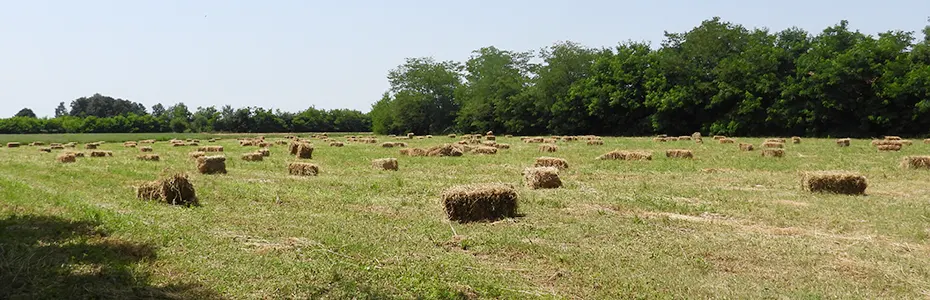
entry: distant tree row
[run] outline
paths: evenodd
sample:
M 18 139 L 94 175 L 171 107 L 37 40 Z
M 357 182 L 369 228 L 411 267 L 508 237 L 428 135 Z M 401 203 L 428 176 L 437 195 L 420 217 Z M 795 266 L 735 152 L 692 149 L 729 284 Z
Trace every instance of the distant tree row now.
M 56 109 L 54 118 L 37 118 L 31 109 L 23 109 L 10 119 L 0 119 L 0 133 L 8 134 L 29 133 L 107 133 L 182 132 L 370 132 L 371 124 L 368 115 L 358 111 L 345 109 L 321 110 L 312 107 L 298 113 L 250 107 L 235 109 L 227 105 L 219 109 L 215 107 L 199 107 L 192 113 L 185 104 L 181 103 L 166 108 L 161 104 L 154 105 L 149 114 L 143 104 L 96 94 L 90 97 L 82 97 L 72 101 L 69 110 L 62 101 Z
M 626 42 L 612 48 L 595 49 L 569 42 L 559 43 L 537 52 L 515 52 L 489 47 L 476 50 L 466 62 L 436 61 L 431 58 L 412 58 L 387 74 L 391 87 L 372 107 L 370 114 L 374 131 L 380 134 L 470 132 L 491 131 L 523 135 L 564 134 L 637 135 L 660 133 L 681 135 L 695 132 L 743 136 L 780 135 L 869 137 L 887 134 L 920 135 L 930 132 L 930 27 L 923 29 L 923 39 L 918 41 L 913 32 L 890 31 L 873 36 L 849 30 L 846 20 L 815 35 L 795 27 L 774 33 L 764 29 L 750 29 L 714 18 L 685 33 L 667 33 L 659 48 L 652 48 L 648 43 Z

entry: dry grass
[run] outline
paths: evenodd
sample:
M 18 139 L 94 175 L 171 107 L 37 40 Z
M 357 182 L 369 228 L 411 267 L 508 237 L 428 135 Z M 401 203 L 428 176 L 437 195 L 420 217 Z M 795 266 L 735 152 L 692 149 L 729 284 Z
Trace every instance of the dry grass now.
M 56 160 L 61 163 L 72 163 L 76 162 L 76 157 L 77 156 L 72 153 L 62 153 L 57 156 Z
M 823 192 L 839 194 L 856 195 L 860 195 L 864 194 L 867 187 L 867 182 L 866 177 L 854 173 L 829 171 L 827 172 L 806 172 L 802 177 L 802 185 L 805 190 L 813 192 Z
M 532 189 L 550 189 L 559 188 L 562 186 L 562 182 L 559 176 L 559 169 L 552 167 L 534 167 L 532 168 L 527 168 L 523 171 L 524 181 L 526 186 Z
M 763 157 L 768 157 L 781 158 L 785 156 L 785 150 L 781 149 L 773 148 L 764 148 L 766 149 L 762 149 L 762 153 L 761 153 Z
M 627 151 L 615 150 L 599 156 L 595 159 L 600 160 L 652 160 L 653 155 L 652 152 L 646 151 Z
M 181 205 L 190 206 L 198 204 L 195 190 L 193 185 L 186 174 L 176 174 L 166 178 L 142 184 L 137 187 L 136 193 L 138 198 L 149 201 L 159 201 L 174 205 Z
M 386 170 L 397 171 L 399 168 L 399 161 L 395 158 L 384 158 L 372 160 L 372 168 L 379 170 Z
M 891 141 L 898 141 L 902 140 L 902 138 L 898 136 L 886 136 L 885 135 L 884 140 Z
M 534 167 L 553 167 L 562 170 L 568 169 L 569 167 L 567 160 L 561 158 L 547 157 L 540 157 L 535 159 Z
M 342 142 L 333 142 L 329 143 L 329 146 L 332 147 L 343 147 L 344 145 L 344 143 Z
M 847 138 L 842 138 L 844 139 L 837 139 L 836 142 L 837 146 L 842 147 L 849 147 L 851 142 L 851 139 Z
M 792 138 L 791 136 L 792 143 L 795 144 L 801 144 L 801 138 L 797 136 L 793 136 Z
M 90 157 L 111 157 L 113 156 L 113 152 L 111 151 L 91 151 L 90 153 Z
M 206 153 L 197 151 L 198 152 L 190 152 L 188 155 L 189 158 L 194 159 L 198 159 L 198 158 L 206 156 Z
M 224 152 L 224 147 L 222 146 L 205 146 L 203 147 L 199 147 L 198 150 L 200 152 Z
M 261 148 L 263 149 L 259 149 L 255 152 L 260 154 L 264 157 L 270 157 L 271 153 L 271 150 L 266 148 Z
M 197 158 L 197 167 L 198 171 L 202 174 L 227 174 L 226 165 L 226 157 L 222 156 L 205 156 Z
M 781 142 L 774 142 L 768 141 L 762 144 L 763 149 L 764 148 L 776 148 L 781 149 L 785 147 L 785 144 Z
M 543 144 L 538 147 L 538 150 L 542 152 L 547 152 L 551 153 L 556 152 L 558 151 L 558 147 L 557 145 L 549 144 Z
M 754 146 L 752 144 L 744 143 L 739 143 L 739 147 L 741 151 L 752 151 L 754 150 Z
M 160 161 L 160 156 L 157 154 L 146 154 L 142 155 L 138 155 L 137 157 L 137 160 L 142 161 Z
M 481 154 L 497 154 L 498 150 L 499 149 L 495 147 L 481 146 L 476 148 L 471 151 L 472 153 Z
M 312 155 L 314 150 L 314 146 L 312 144 L 306 143 L 301 143 L 297 148 L 297 155 L 296 153 L 297 158 L 304 159 L 312 159 Z
M 602 140 L 589 140 L 585 142 L 587 143 L 585 144 L 590 145 L 604 145 L 604 141 Z
M 878 145 L 877 148 L 880 151 L 899 151 L 902 149 L 902 145 L 900 144 L 887 144 L 883 145 Z
M 728 138 L 723 138 L 718 140 L 718 142 L 721 144 L 732 144 L 736 143 L 736 141 L 732 139 Z
M 518 200 L 517 193 L 512 186 L 501 184 L 474 184 L 457 186 L 444 190 L 440 196 L 448 219 L 462 223 L 482 221 L 493 221 L 505 218 L 517 217 Z
M 152 147 L 148 146 L 142 146 L 144 147 L 139 147 L 140 152 L 152 152 L 155 150 Z
M 264 157 L 261 153 L 256 152 L 254 153 L 247 153 L 242 155 L 241 158 L 243 161 L 252 162 L 258 162 L 263 161 Z
M 666 157 L 671 158 L 684 158 L 691 159 L 695 156 L 691 150 L 681 149 L 670 149 L 666 151 Z
M 85 144 L 85 149 L 89 150 L 93 150 L 98 148 L 98 144 L 94 143 L 87 143 L 89 144 Z
M 900 166 L 905 169 L 930 169 L 930 156 L 907 156 L 902 159 Z
M 317 165 L 310 163 L 297 162 L 293 162 L 288 165 L 288 170 L 290 175 L 301 176 L 318 176 L 319 172 L 319 168 Z

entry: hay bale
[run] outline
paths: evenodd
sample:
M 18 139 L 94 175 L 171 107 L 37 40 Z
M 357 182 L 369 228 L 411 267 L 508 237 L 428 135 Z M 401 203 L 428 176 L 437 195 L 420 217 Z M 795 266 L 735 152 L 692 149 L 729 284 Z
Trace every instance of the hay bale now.
M 137 143 L 133 142 L 125 142 L 123 145 L 124 147 L 129 148 L 135 148 L 137 147 Z
M 193 185 L 189 180 L 187 174 L 176 174 L 166 178 L 145 183 L 137 187 L 137 197 L 144 200 L 151 201 L 159 201 L 174 205 L 187 205 L 185 206 L 197 205 L 196 193 Z
M 156 141 L 151 139 L 149 140 L 142 140 L 138 142 L 141 144 L 152 144 L 156 143 Z
M 899 141 L 903 139 L 899 136 L 886 136 L 885 135 L 884 140 L 889 141 Z
M 902 159 L 900 166 L 905 169 L 930 169 L 930 156 L 907 156 Z
M 842 138 L 844 139 L 837 139 L 836 142 L 837 146 L 842 147 L 849 147 L 851 142 L 851 139 L 847 138 Z
M 923 143 L 926 144 L 930 144 L 930 139 L 927 139 L 923 140 Z
M 496 141 L 496 136 L 492 135 L 487 135 L 486 137 L 485 135 L 485 140 L 492 141 Z
M 762 144 L 763 149 L 764 148 L 780 148 L 778 149 L 784 148 L 784 143 L 778 142 L 766 142 Z
M 319 167 L 316 165 L 311 163 L 293 162 L 288 165 L 289 174 L 297 176 L 318 176 L 319 172 Z
M 21 144 L 17 142 L 10 142 L 6 144 L 8 148 L 17 148 L 21 146 Z
M 274 144 L 269 142 L 262 142 L 255 144 L 255 145 L 261 148 L 269 148 L 274 146 Z
M 148 146 L 142 146 L 144 147 L 139 147 L 140 152 L 152 152 L 154 151 L 152 147 Z
M 702 138 L 702 134 L 699 132 L 695 132 L 690 136 L 694 139 L 698 139 Z
M 500 149 L 509 149 L 511 148 L 510 144 L 494 144 L 494 147 Z
M 91 151 L 90 153 L 90 157 L 103 157 L 112 156 L 112 152 L 110 151 Z
M 766 148 L 762 150 L 762 156 L 765 157 L 774 157 L 779 158 L 784 157 L 785 153 L 785 150 L 781 149 L 773 148 Z
M 264 148 L 257 150 L 256 154 L 257 153 L 261 154 L 264 157 L 270 157 L 271 151 L 270 153 L 270 149 Z
M 830 172 L 811 172 L 805 173 L 802 177 L 802 184 L 804 189 L 811 192 L 830 193 L 852 195 L 860 195 L 864 194 L 867 187 L 867 178 L 859 174 L 844 172 Z
M 550 152 L 548 153 L 557 152 L 558 150 L 558 146 L 551 144 L 543 144 L 538 147 L 538 150 L 541 152 Z
M 481 146 L 472 150 L 473 153 L 480 154 L 496 154 L 498 150 L 499 149 L 495 147 Z
M 735 140 L 728 138 L 723 138 L 718 140 L 718 142 L 721 144 L 732 144 L 736 143 Z
M 501 184 L 478 184 L 457 186 L 445 190 L 441 193 L 441 198 L 447 218 L 452 221 L 463 223 L 482 221 L 493 221 L 505 218 L 517 217 L 518 200 L 517 193 L 513 187 Z
M 690 136 L 680 136 L 676 139 L 679 141 L 691 141 L 692 139 L 692 137 Z
M 447 137 L 453 139 L 457 138 L 457 135 L 455 134 L 450 134 L 448 135 L 447 136 Z
M 713 139 L 716 140 L 721 140 L 726 138 L 726 136 L 718 135 L 713 136 Z
M 399 164 L 397 158 L 384 158 L 372 160 L 372 168 L 380 170 L 386 170 L 397 171 L 399 168 Z
M 585 142 L 587 143 L 585 144 L 590 145 L 604 145 L 604 141 L 602 140 L 589 140 Z
M 52 150 L 61 150 L 65 149 L 65 147 L 60 145 L 56 145 L 58 146 L 50 146 L 49 148 Z
M 38 151 L 47 153 L 51 153 L 52 149 L 48 147 L 41 147 L 43 148 L 39 148 Z
M 767 139 L 763 142 L 766 143 L 781 143 L 783 144 L 787 142 L 785 139 L 781 138 L 774 138 L 772 139 Z
M 76 162 L 76 156 L 72 153 L 62 153 L 57 156 L 56 160 L 61 163 L 72 163 Z
M 85 153 L 83 152 L 68 152 L 68 154 L 70 154 L 74 155 L 74 156 L 79 158 L 83 158 L 85 157 Z
M 297 158 L 304 159 L 312 159 L 312 154 L 314 150 L 314 146 L 311 144 L 305 143 L 301 143 L 298 147 L 297 154 Z
M 899 151 L 902 149 L 902 145 L 900 144 L 887 144 L 885 145 L 881 145 L 877 146 L 877 149 L 880 151 Z
M 744 143 L 739 143 L 739 147 L 741 151 L 752 151 L 754 150 L 754 146 L 752 144 Z
M 202 174 L 227 174 L 226 165 L 226 157 L 222 156 L 203 156 L 197 158 L 197 167 L 198 171 Z
M 254 162 L 263 161 L 263 157 L 265 157 L 260 153 L 255 152 L 257 153 L 247 153 L 242 155 L 241 158 L 244 161 L 250 162 Z
M 64 145 L 67 148 L 76 148 L 77 144 L 78 143 L 72 142 L 70 142 Z
M 791 136 L 792 143 L 795 144 L 801 144 L 801 138 L 797 136 L 793 136 L 792 138 Z
M 909 146 L 913 145 L 913 142 L 909 140 L 900 140 L 900 143 L 905 146 Z M 53 148 L 54 150 L 54 147 Z
M 692 159 L 694 156 L 692 151 L 691 150 L 681 149 L 670 149 L 666 151 L 666 156 L 669 158 L 685 158 Z
M 137 157 L 137 160 L 144 161 L 160 161 L 160 156 L 156 154 L 146 154 L 142 155 L 138 155 Z
M 662 137 L 657 137 L 653 138 L 653 141 L 656 142 L 667 142 L 668 140 L 668 138 Z
M 427 156 L 447 157 L 448 156 L 455 157 L 462 156 L 465 152 L 460 149 L 448 144 L 443 145 L 430 148 L 427 152 Z
M 903 145 L 903 142 L 900 140 L 873 140 L 871 143 L 872 146 L 876 146 L 895 145 Z
M 205 152 L 201 152 L 197 151 L 198 152 L 190 152 L 189 154 L 189 158 L 196 159 L 206 156 L 206 154 Z
M 198 148 L 198 152 L 224 152 L 224 147 L 222 146 L 203 146 L 205 147 L 200 147 Z
M 405 149 L 401 149 L 400 152 L 401 155 L 409 156 L 414 157 L 429 156 L 429 150 L 427 149 L 415 148 L 409 148 Z
M 652 160 L 653 152 L 643 151 L 624 151 L 616 150 L 607 153 L 596 158 L 598 160 Z
M 694 142 L 697 144 L 703 144 L 703 142 L 702 138 L 698 137 L 699 138 L 694 138 Z
M 540 157 L 535 159 L 534 167 L 552 167 L 556 168 L 560 170 L 568 169 L 569 165 L 567 161 L 561 158 L 547 157 Z
M 89 150 L 93 150 L 98 148 L 98 144 L 92 143 L 87 143 L 89 144 L 85 144 L 85 149 Z
M 522 172 L 526 186 L 532 189 L 549 189 L 560 188 L 562 184 L 558 173 L 560 169 L 552 167 L 535 167 L 531 168 L 527 168 Z
M 39 141 L 35 141 L 31 143 L 30 142 L 29 146 L 43 146 L 46 144 L 43 142 Z

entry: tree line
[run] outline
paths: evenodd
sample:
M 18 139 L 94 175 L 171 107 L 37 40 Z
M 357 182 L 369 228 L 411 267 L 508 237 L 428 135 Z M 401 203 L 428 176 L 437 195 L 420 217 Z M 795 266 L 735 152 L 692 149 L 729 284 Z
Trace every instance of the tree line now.
M 478 49 L 466 62 L 438 61 L 431 58 L 411 58 L 387 74 L 390 88 L 373 106 L 370 114 L 373 131 L 382 134 L 436 134 L 456 132 L 493 132 L 527 135 L 563 134 L 638 135 L 661 133 L 680 135 L 695 132 L 741 136 L 787 136 L 792 135 L 869 137 L 887 134 L 908 135 L 925 135 L 930 124 L 930 26 L 924 28 L 922 40 L 917 40 L 914 32 L 889 31 L 873 36 L 850 30 L 845 20 L 814 35 L 796 27 L 773 33 L 766 29 L 750 29 L 714 18 L 684 33 L 667 33 L 658 48 L 642 42 L 623 42 L 612 48 L 591 48 L 570 42 L 560 42 L 536 52 L 518 52 L 489 47 Z
M 144 105 L 127 100 L 96 94 L 90 97 L 81 97 L 70 102 L 70 110 L 63 101 L 56 109 L 54 118 L 37 118 L 34 112 L 27 108 L 20 111 L 12 118 L 0 119 L 0 133 L 7 134 L 36 133 L 121 133 L 192 132 L 370 132 L 371 124 L 368 115 L 359 111 L 345 109 L 323 110 L 311 107 L 301 112 L 293 113 L 255 107 L 248 107 L 235 109 L 228 105 L 219 108 L 213 107 L 198 107 L 193 113 L 183 102 L 165 108 L 162 104 L 153 105 L 150 114 Z

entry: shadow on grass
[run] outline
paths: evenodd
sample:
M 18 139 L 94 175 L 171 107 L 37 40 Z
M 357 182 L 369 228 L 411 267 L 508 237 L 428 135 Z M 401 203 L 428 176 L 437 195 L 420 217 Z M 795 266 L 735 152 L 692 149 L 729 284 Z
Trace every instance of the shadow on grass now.
M 219 295 L 208 289 L 197 285 L 176 283 L 162 287 L 150 286 L 150 274 L 139 271 L 156 258 L 153 246 L 146 244 L 137 244 L 106 237 L 107 233 L 97 229 L 97 224 L 80 221 L 74 221 L 48 216 L 11 216 L 0 221 L 0 299 L 202 299 L 220 299 Z

